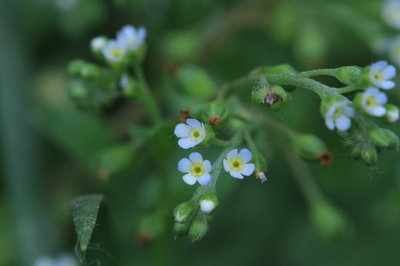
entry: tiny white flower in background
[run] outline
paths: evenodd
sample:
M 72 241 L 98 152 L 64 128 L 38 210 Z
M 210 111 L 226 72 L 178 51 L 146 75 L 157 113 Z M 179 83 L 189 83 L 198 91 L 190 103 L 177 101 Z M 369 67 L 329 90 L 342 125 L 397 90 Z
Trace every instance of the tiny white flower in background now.
M 187 149 L 195 146 L 199 144 L 203 141 L 206 136 L 206 132 L 204 124 L 195 119 L 187 119 L 186 124 L 182 123 L 178 124 L 175 128 L 174 133 L 180 140 L 178 141 L 178 145 L 184 149 Z
M 380 117 L 386 114 L 386 109 L 383 105 L 387 102 L 387 96 L 376 88 L 372 87 L 370 87 L 363 93 L 362 98 L 361 104 L 363 109 L 369 114 L 373 116 Z
M 117 34 L 117 40 L 120 44 L 125 46 L 129 51 L 133 51 L 138 49 L 143 43 L 147 33 L 145 28 L 144 27 L 140 27 L 136 28 L 130 25 L 127 25 L 122 28 Z
M 388 119 L 390 123 L 393 123 L 399 120 L 399 110 L 392 110 L 387 112 Z
M 400 0 L 389 0 L 384 3 L 382 10 L 382 14 L 383 18 L 389 26 L 394 27 L 392 28 L 400 29 Z
M 263 183 L 267 181 L 267 178 L 263 172 L 257 171 L 256 170 L 256 175 L 255 173 L 256 178 L 260 180 L 261 183 Z
M 239 179 L 243 179 L 245 175 L 246 176 L 250 176 L 253 173 L 255 169 L 255 165 L 251 163 L 247 163 L 252 160 L 252 153 L 247 149 L 243 149 L 238 152 L 238 149 L 232 149 L 227 155 L 227 159 L 223 159 L 223 163 L 225 171 L 229 173 L 231 176 Z
M 194 185 L 197 181 L 201 185 L 206 185 L 211 179 L 211 175 L 209 174 L 212 168 L 211 164 L 208 160 L 204 160 L 201 154 L 197 152 L 189 154 L 189 159 L 185 158 L 181 159 L 178 164 L 178 170 L 183 173 L 188 173 L 183 176 L 183 181 L 189 185 Z
M 98 37 L 93 38 L 90 43 L 91 49 L 92 51 L 97 52 L 101 51 L 106 45 L 108 41 L 107 38 L 106 38 L 102 36 L 98 36 Z
M 387 65 L 389 64 L 385 61 L 380 61 L 371 65 L 369 74 L 369 78 L 370 80 L 376 87 L 381 88 L 386 90 L 391 89 L 395 86 L 395 83 L 389 79 L 395 78 L 396 73 L 396 69 L 391 65 Z
M 114 63 L 117 63 L 123 60 L 125 56 L 126 52 L 126 48 L 118 42 L 114 40 L 110 40 L 112 41 L 108 41 L 106 45 L 103 47 L 102 51 L 103 55 L 107 61 Z
M 325 123 L 327 127 L 331 130 L 335 129 L 336 128 L 340 131 L 344 131 L 348 130 L 351 126 L 351 119 L 354 115 L 354 110 L 351 106 L 350 107 L 346 101 L 337 101 L 339 102 L 334 102 L 329 108 L 325 116 Z
M 215 203 L 211 200 L 210 200 L 205 199 L 200 201 L 200 207 L 201 211 L 208 214 L 214 210 L 215 208 Z

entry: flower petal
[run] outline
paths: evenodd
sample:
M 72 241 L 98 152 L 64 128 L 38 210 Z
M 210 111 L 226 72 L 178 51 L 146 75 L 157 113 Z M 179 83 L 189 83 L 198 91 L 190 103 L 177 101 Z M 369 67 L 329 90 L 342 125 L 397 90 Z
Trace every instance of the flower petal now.
M 187 124 L 193 127 L 201 127 L 201 124 L 198 120 L 194 119 L 187 119 L 186 122 Z
M 180 172 L 187 173 L 190 171 L 190 166 L 191 168 L 192 164 L 187 158 L 184 158 L 180 160 L 178 164 L 178 169 Z
M 191 128 L 185 124 L 181 123 L 175 127 L 174 134 L 179 138 L 185 138 L 189 136 Z
M 386 111 L 386 108 L 382 106 L 375 106 L 375 107 L 371 109 L 370 114 L 377 117 L 381 117 L 381 116 L 385 115 Z
M 386 94 L 384 93 L 380 93 L 376 95 L 376 102 L 379 106 L 380 105 L 387 103 L 387 101 L 388 99 Z
M 242 169 L 241 171 L 241 175 L 242 174 L 245 176 L 249 176 L 253 173 L 255 169 L 255 165 L 251 163 L 249 164 L 245 164 Z
M 380 85 L 381 88 L 386 90 L 393 89 L 391 88 L 395 87 L 395 83 L 392 81 L 383 81 L 385 82 L 381 82 Z
M 230 170 L 229 161 L 226 159 L 223 160 L 223 165 L 226 172 L 229 172 Z
M 344 114 L 349 117 L 354 117 L 355 113 L 354 108 L 350 106 L 345 106 L 344 109 Z
M 203 159 L 201 154 L 197 152 L 194 152 L 189 155 L 189 159 L 194 163 L 199 163 L 199 164 L 203 163 Z
M 326 117 L 325 122 L 325 123 L 328 128 L 328 129 L 333 130 L 335 127 L 333 118 L 329 117 Z
M 351 125 L 351 120 L 346 116 L 343 115 L 335 119 L 335 123 L 338 130 L 341 131 L 345 131 L 349 129 Z
M 245 163 L 249 162 L 252 158 L 252 153 L 247 149 L 245 148 L 243 149 L 239 152 L 238 157 L 240 159 Z
M 207 173 L 209 173 L 212 169 L 212 167 L 210 161 L 206 160 L 202 162 L 204 163 L 203 164 Z
M 193 141 L 192 139 L 188 138 L 183 138 L 179 140 L 178 143 L 179 146 L 184 149 L 188 149 L 197 145 L 198 143 Z
M 236 157 L 238 153 L 238 149 L 234 149 L 230 151 L 227 155 L 227 159 L 230 160 L 234 157 Z
M 210 182 L 211 178 L 211 175 L 207 173 L 207 174 L 202 175 L 198 180 L 199 184 L 203 186 Z
M 231 171 L 230 170 L 230 175 L 235 178 L 242 179 L 244 178 L 239 172 Z
M 187 174 L 183 176 L 183 179 L 186 184 L 190 185 L 194 185 L 196 183 L 197 179 L 197 178 L 190 174 Z
M 381 71 L 383 72 L 381 72 L 384 78 L 384 79 L 388 80 L 394 78 L 396 75 L 396 70 L 394 66 L 390 65 L 386 67 Z
M 371 72 L 379 71 L 380 70 L 389 64 L 385 61 L 379 61 L 377 62 L 372 64 L 371 67 Z

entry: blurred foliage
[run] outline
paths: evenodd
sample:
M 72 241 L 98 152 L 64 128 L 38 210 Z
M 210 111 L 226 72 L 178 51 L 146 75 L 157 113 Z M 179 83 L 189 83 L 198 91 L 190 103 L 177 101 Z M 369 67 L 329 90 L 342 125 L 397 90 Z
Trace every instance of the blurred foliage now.
M 287 154 L 281 152 L 274 135 L 266 128 L 257 133 L 256 140 L 268 162 L 268 181 L 262 185 L 256 180 L 248 178 L 239 183 L 223 175 L 217 186 L 220 203 L 206 238 L 193 244 L 186 238 L 173 239 L 173 207 L 190 197 L 194 189 L 183 183 L 175 163 L 187 154 L 177 148 L 173 133 L 173 123 L 166 122 L 153 129 L 149 128 L 141 103 L 120 98 L 105 108 L 84 113 L 73 105 L 67 95 L 68 82 L 67 63 L 74 58 L 89 58 L 89 44 L 92 37 L 104 34 L 110 36 L 124 24 L 144 25 L 148 31 L 148 53 L 144 63 L 149 84 L 162 108 L 163 116 L 174 123 L 179 121 L 179 111 L 207 99 L 226 82 L 240 77 L 259 65 L 275 65 L 289 63 L 302 70 L 318 67 L 338 67 L 344 65 L 367 65 L 383 57 L 373 50 L 375 40 L 391 31 L 381 19 L 382 1 L 340 0 L 304 0 L 292 1 L 270 0 L 230 1 L 190 0 L 26 0 L 19 3 L 15 20 L 26 47 L 26 63 L 30 68 L 30 87 L 22 89 L 33 100 L 34 108 L 25 110 L 30 124 L 39 135 L 43 150 L 40 156 L 44 194 L 49 203 L 49 212 L 56 229 L 57 245 L 47 255 L 73 251 L 77 241 L 68 204 L 77 196 L 94 193 L 105 194 L 108 204 L 101 208 L 86 255 L 86 262 L 100 261 L 102 265 L 367 265 L 398 265 L 400 240 L 400 180 L 399 155 L 395 150 L 382 154 L 376 167 L 369 168 L 353 160 L 341 143 L 339 137 L 325 128 L 318 112 L 318 101 L 311 93 L 294 91 L 292 101 L 278 113 L 267 112 L 273 118 L 299 131 L 322 136 L 333 156 L 333 164 L 326 166 L 309 165 L 315 181 L 330 202 L 322 201 L 312 205 L 290 170 Z M 0 181 L 0 265 L 17 265 L 20 255 L 18 245 L 11 233 L 14 229 L 5 181 Z M 206 148 L 211 161 L 217 159 L 218 149 Z M 396 104 L 400 104 L 398 90 L 389 92 Z M 250 102 L 250 87 L 248 93 L 239 96 Z M 236 109 L 233 101 L 226 104 L 228 109 Z M 399 134 L 399 125 L 390 128 Z M 338 230 L 344 237 L 335 238 Z

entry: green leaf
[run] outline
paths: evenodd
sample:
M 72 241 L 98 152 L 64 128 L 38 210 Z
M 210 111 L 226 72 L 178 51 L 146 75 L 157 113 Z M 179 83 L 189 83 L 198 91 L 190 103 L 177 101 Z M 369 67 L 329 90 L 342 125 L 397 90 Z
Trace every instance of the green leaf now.
M 78 243 L 81 251 L 86 251 L 92 235 L 96 222 L 100 205 L 103 199 L 103 195 L 89 195 L 87 196 L 83 196 L 76 199 L 72 202 L 72 214 L 76 232 L 78 239 Z

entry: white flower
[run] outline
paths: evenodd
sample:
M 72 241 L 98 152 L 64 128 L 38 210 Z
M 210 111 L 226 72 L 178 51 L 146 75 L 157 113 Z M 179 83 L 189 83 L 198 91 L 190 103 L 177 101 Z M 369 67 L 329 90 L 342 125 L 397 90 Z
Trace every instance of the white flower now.
M 211 179 L 211 175 L 208 173 L 212 170 L 211 163 L 207 160 L 203 160 L 201 153 L 194 152 L 189 155 L 189 159 L 185 158 L 181 159 L 178 164 L 178 170 L 183 173 L 188 173 L 183 176 L 183 181 L 189 185 L 194 185 L 197 181 L 201 185 L 206 185 Z
M 385 89 L 386 90 L 391 89 L 395 86 L 394 82 L 389 79 L 393 79 L 396 74 L 396 69 L 391 65 L 387 65 L 389 64 L 385 61 L 380 61 L 371 65 L 369 74 L 369 78 L 374 85 L 379 88 Z
M 383 18 L 389 26 L 394 27 L 392 28 L 400 29 L 400 1 L 398 0 L 387 0 L 383 6 L 382 13 Z
M 331 130 L 332 130 L 336 127 L 339 131 L 344 131 L 348 130 L 351 126 L 351 120 L 350 118 L 354 116 L 354 110 L 351 106 L 350 107 L 346 101 L 339 101 L 332 104 L 331 104 L 325 116 L 325 123 L 327 127 Z
M 93 38 L 90 43 L 91 49 L 92 51 L 97 52 L 101 51 L 106 45 L 108 41 L 107 38 L 106 38 L 102 36 L 98 36 L 98 37 Z
M 390 123 L 393 123 L 399 120 L 399 110 L 397 109 L 391 109 L 393 110 L 388 110 L 386 114 L 387 118 Z
M 227 155 L 227 159 L 224 159 L 223 162 L 224 168 L 227 173 L 228 171 L 231 176 L 239 179 L 243 179 L 245 175 L 246 176 L 250 176 L 253 173 L 255 169 L 255 165 L 251 163 L 247 163 L 252 159 L 252 153 L 247 149 L 243 149 L 238 153 L 238 149 L 232 149 Z
M 200 201 L 200 207 L 201 211 L 208 214 L 214 210 L 215 208 L 215 203 L 211 200 L 205 199 Z
M 378 89 L 374 87 L 370 87 L 363 93 L 361 103 L 362 108 L 369 114 L 373 116 L 379 117 L 384 116 L 386 112 L 386 108 L 383 105 L 387 102 L 387 98 L 386 94 L 382 93 Z
M 144 27 L 140 27 L 136 28 L 130 25 L 127 25 L 122 28 L 117 34 L 117 40 L 119 43 L 127 48 L 127 50 L 132 51 L 137 50 L 143 43 L 147 33 L 145 28 Z
M 202 142 L 206 136 L 206 132 L 204 124 L 195 119 L 187 119 L 186 124 L 182 123 L 178 124 L 175 128 L 174 133 L 180 140 L 178 141 L 178 145 L 184 149 L 187 149 L 195 146 Z
M 114 63 L 117 63 L 123 60 L 125 56 L 126 52 L 126 48 L 118 42 L 114 40 L 112 40 L 108 42 L 107 43 L 103 48 L 102 51 L 103 55 L 107 61 Z

